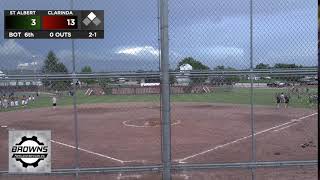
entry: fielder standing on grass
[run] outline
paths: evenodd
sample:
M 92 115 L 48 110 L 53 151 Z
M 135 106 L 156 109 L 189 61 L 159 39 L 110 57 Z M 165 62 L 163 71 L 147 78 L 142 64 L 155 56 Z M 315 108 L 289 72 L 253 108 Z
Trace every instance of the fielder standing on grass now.
M 285 108 L 287 108 L 289 103 L 289 96 L 288 95 L 284 95 L 285 103 Z
M 280 107 L 280 103 L 281 99 L 280 101 L 280 95 L 278 94 L 276 94 L 277 109 L 278 108 Z
M 56 109 L 57 103 L 57 99 L 55 95 L 52 97 L 53 109 Z
M 22 96 L 21 100 L 21 104 L 23 108 L 25 104 L 24 96 Z
M 285 94 L 283 92 L 280 94 L 276 94 L 277 109 L 278 108 L 280 108 L 280 104 L 284 104 L 284 107 L 287 108 L 289 103 L 289 96 Z
M 28 104 L 29 101 L 27 96 L 25 96 L 25 105 L 29 105 Z
M 8 101 L 6 96 L 4 96 L 3 101 L 3 108 L 5 108 L 5 110 L 8 106 Z

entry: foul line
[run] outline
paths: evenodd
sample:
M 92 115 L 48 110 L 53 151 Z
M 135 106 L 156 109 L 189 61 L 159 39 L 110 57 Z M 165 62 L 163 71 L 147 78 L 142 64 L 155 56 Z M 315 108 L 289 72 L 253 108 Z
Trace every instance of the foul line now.
M 81 151 L 91 154 L 99 156 L 105 158 L 110 159 L 114 161 L 121 162 L 119 163 L 131 162 L 129 161 L 125 161 L 118 159 L 105 155 L 98 153 L 88 150 L 84 149 L 79 147 L 78 149 Z M 51 142 L 64 146 L 74 149 L 76 149 L 76 147 L 71 145 L 56 141 L 52 140 L 51 141 Z
M 127 160 L 121 160 L 113 157 L 98 153 L 82 148 L 79 147 L 78 150 L 91 154 L 101 157 L 109 159 L 123 164 L 124 163 L 132 163 L 134 162 L 139 163 L 146 164 L 147 161 L 145 160 L 131 160 L 125 161 Z M 49 140 L 53 143 L 54 143 L 67 147 L 74 149 L 76 149 L 76 147 L 68 144 L 53 140 Z M 1 127 L 3 127 L 2 125 Z M 7 125 L 6 127 L 8 127 Z
M 226 147 L 227 146 L 238 142 L 249 138 L 253 136 L 251 135 L 250 135 L 238 139 L 231 142 L 220 145 L 217 146 L 211 149 L 195 154 L 178 160 L 179 163 L 186 163 L 185 161 L 189 159 L 194 158 L 194 157 L 202 155 L 220 148 Z M 288 122 L 272 127 L 258 132 L 256 133 L 253 134 L 256 135 L 262 134 L 275 129 L 289 124 L 298 122 L 302 120 L 315 115 L 319 113 L 316 113 L 302 117 L 298 119 L 293 119 Z
M 289 125 L 288 125 L 275 130 L 273 131 L 276 132 L 277 132 L 290 127 L 296 125 L 298 123 L 294 123 Z

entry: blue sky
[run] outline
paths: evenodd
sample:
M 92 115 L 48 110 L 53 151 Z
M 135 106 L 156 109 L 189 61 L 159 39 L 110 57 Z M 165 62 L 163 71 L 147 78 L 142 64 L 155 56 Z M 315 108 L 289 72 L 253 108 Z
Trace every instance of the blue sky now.
M 218 65 L 222 65 L 240 68 L 248 68 L 250 64 L 249 0 L 170 0 L 170 15 L 169 19 L 170 37 L 170 63 L 172 67 L 176 66 L 177 62 L 185 57 L 191 56 L 213 68 Z M 76 64 L 78 70 L 85 65 L 91 65 L 95 71 L 113 71 L 148 70 L 156 70 L 159 64 L 158 37 L 157 0 L 138 0 L 134 1 L 126 0 L 74 0 L 76 9 L 99 9 L 105 11 L 105 40 L 76 40 Z M 317 0 L 254 0 L 254 65 L 262 62 L 267 64 L 284 63 L 293 63 L 307 65 L 317 65 Z M 40 65 L 49 50 L 53 50 L 59 58 L 71 70 L 71 40 L 3 40 L 3 29 L 0 28 L 0 70 L 14 69 L 19 65 L 33 62 L 32 56 L 35 55 Z M 70 0 L 0 0 L 1 17 L 4 9 L 70 9 Z M 0 25 L 3 28 L 3 18 L 1 18 Z

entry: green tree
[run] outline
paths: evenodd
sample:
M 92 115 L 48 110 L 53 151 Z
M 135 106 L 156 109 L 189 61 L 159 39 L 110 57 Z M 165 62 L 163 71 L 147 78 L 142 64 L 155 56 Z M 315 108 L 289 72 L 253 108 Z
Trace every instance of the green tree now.
M 261 64 L 256 65 L 255 69 L 269 69 L 270 68 L 269 64 L 259 63 Z
M 290 64 L 280 63 L 278 63 L 274 65 L 274 68 L 285 69 L 290 68 L 294 69 L 292 68 L 303 68 L 303 66 L 302 65 Z
M 92 73 L 92 70 L 90 66 L 84 66 L 81 70 L 82 73 Z
M 217 70 L 225 70 L 225 68 L 222 64 L 221 66 L 217 66 L 217 67 L 213 69 Z
M 59 60 L 56 56 L 53 51 L 50 51 L 47 56 L 44 62 L 44 64 L 42 68 L 42 72 L 46 74 L 67 74 L 68 72 L 68 70 L 65 65 L 61 62 L 59 62 Z M 63 90 L 67 90 L 70 86 L 71 81 L 69 80 L 61 80 L 57 81 L 47 80 L 43 80 L 43 85 L 54 90 L 59 90 L 59 91 Z
M 182 59 L 178 64 L 176 70 L 177 71 L 181 70 L 180 69 L 180 65 L 181 66 L 185 64 L 188 64 L 192 66 L 192 70 L 199 71 L 203 70 L 207 70 L 211 69 L 207 66 L 203 64 L 199 61 L 191 57 L 189 57 Z M 190 77 L 191 81 L 191 84 L 200 84 L 206 81 L 207 78 L 208 80 L 208 76 L 202 76 L 200 77 Z
M 81 73 L 85 74 L 89 74 L 92 73 L 92 70 L 90 66 L 85 66 L 81 69 Z M 92 84 L 95 82 L 93 79 L 84 79 L 83 82 L 85 82 L 87 85 Z
M 203 64 L 199 61 L 191 57 L 186 57 L 188 58 L 185 58 L 179 62 L 177 66 L 177 70 L 180 70 L 180 66 L 185 65 L 183 64 L 188 64 L 192 66 L 193 70 L 207 70 L 211 69 L 207 66 Z

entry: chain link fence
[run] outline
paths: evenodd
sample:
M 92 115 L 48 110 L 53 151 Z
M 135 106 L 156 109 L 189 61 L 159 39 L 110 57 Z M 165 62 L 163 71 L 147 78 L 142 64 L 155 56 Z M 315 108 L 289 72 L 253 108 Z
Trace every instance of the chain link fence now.
M 113 1 L 84 0 L 54 1 L 0 1 L 0 11 L 11 9 L 96 9 L 105 11 L 105 40 L 10 40 L 0 39 L 0 145 L 0 179 L 175 179 L 317 179 L 318 151 L 318 67 L 316 2 L 299 0 L 273 0 L 269 1 L 255 0 L 228 0 L 212 2 L 208 0 L 159 0 L 130 2 L 125 0 Z M 8 130 L 48 129 L 52 131 L 52 174 L 27 175 L 11 174 L 7 172 Z M 0 20 L 0 26 L 4 27 L 4 22 Z

